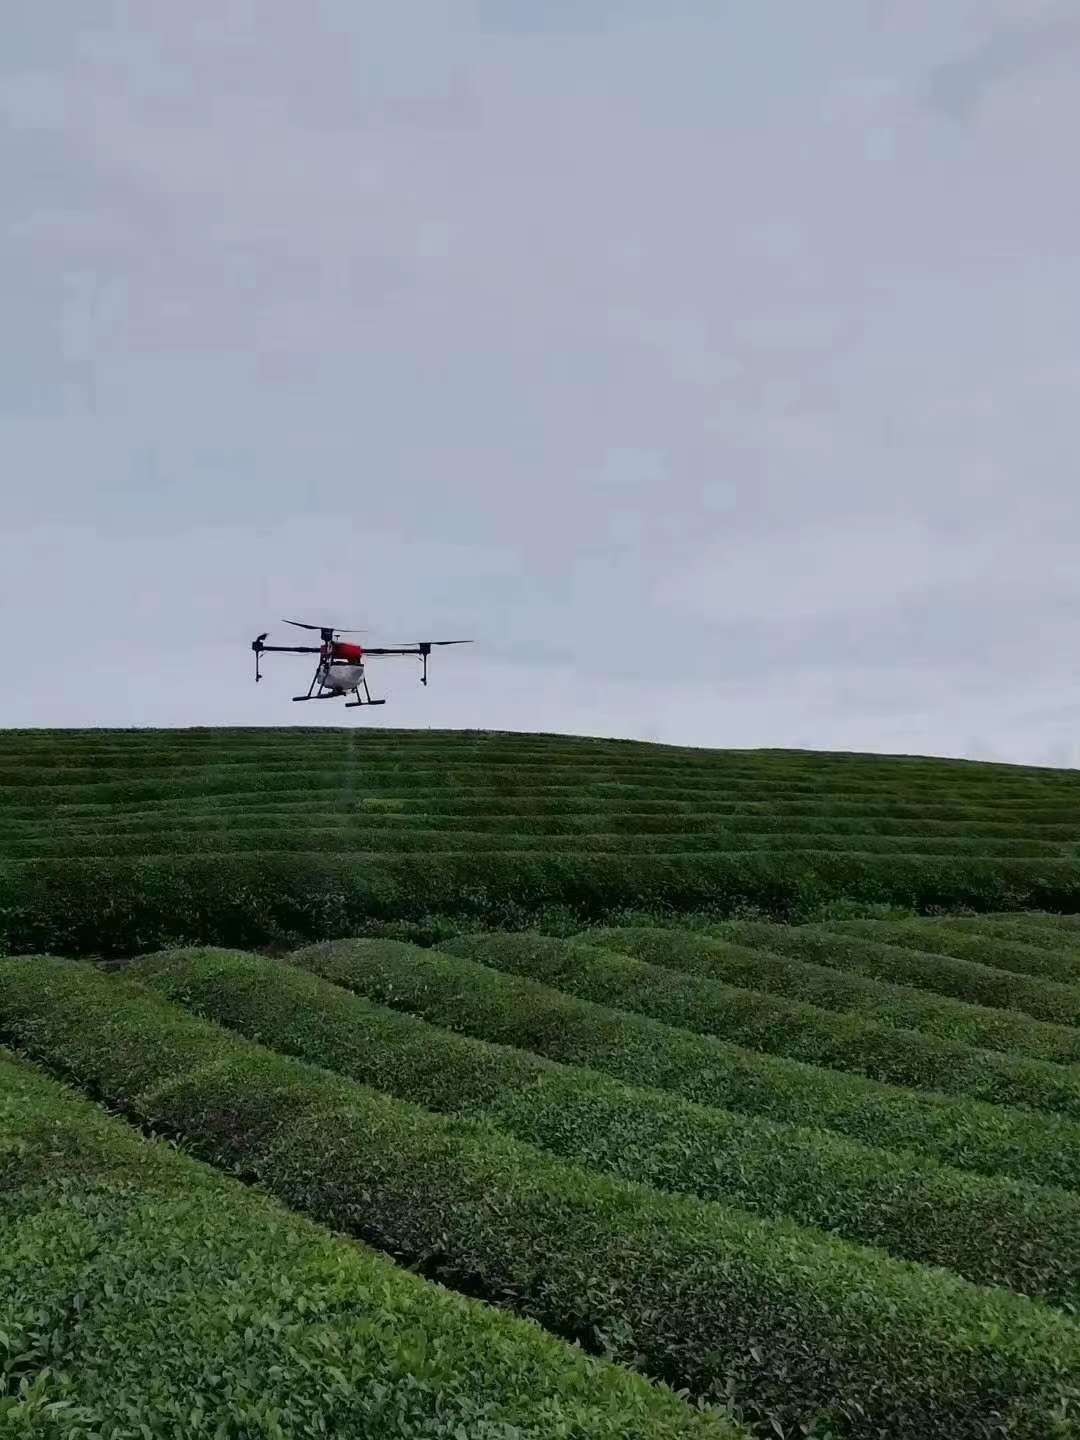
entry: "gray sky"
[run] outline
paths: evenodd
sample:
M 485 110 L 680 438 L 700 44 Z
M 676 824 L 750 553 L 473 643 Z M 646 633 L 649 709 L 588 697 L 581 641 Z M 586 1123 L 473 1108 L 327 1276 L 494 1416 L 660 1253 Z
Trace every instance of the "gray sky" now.
M 0 470 L 4 492 L 0 571 L 5 657 L 0 725 L 371 724 L 369 715 L 288 703 L 308 675 L 283 656 L 254 687 L 248 641 L 289 613 L 370 626 L 372 643 L 465 633 L 480 643 L 439 657 L 425 693 L 408 661 L 370 667 L 379 724 L 563 730 L 697 743 L 913 751 L 1080 765 L 1078 490 L 1080 483 L 1080 20 L 1073 1 L 871 0 L 398 0 L 392 5 L 274 0 L 40 0 L 7 16 L 1 65 Z

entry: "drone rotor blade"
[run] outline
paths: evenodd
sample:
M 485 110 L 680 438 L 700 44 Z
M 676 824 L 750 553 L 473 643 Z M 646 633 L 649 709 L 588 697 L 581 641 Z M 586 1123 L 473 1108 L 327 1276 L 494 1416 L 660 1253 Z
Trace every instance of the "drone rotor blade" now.
M 419 646 L 441 646 L 456 645 L 470 643 L 475 643 L 470 639 L 456 639 L 452 640 L 414 641 L 404 643 L 412 647 Z
M 365 633 L 363 630 L 354 628 L 346 628 L 330 625 L 324 626 L 311 624 L 306 622 L 300 622 L 286 618 L 282 623 L 286 623 L 297 627 L 319 632 L 323 630 L 331 630 L 337 634 L 344 634 Z

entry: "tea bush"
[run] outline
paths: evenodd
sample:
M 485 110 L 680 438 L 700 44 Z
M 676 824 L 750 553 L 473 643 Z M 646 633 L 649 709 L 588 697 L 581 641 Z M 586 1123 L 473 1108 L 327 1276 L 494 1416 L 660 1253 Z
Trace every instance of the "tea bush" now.
M 1050 981 L 1045 993 L 1072 1006 L 1072 1014 L 1080 1007 L 1080 988 L 1066 998 L 1055 984 L 1080 986 L 1080 957 L 1070 953 L 1059 932 L 1052 948 L 1030 943 L 1029 931 L 1022 937 L 1016 933 L 973 934 L 958 926 L 916 921 L 890 923 L 887 934 L 865 929 L 860 925 L 843 925 L 843 931 L 918 951 L 1012 973 L 1019 981 L 1019 994 L 1041 996 L 1040 981 Z
M 621 1084 L 584 1068 L 563 1066 L 523 1051 L 453 1033 L 408 1014 L 380 1007 L 292 965 L 239 952 L 189 949 L 144 957 L 126 972 L 186 1007 L 267 1045 L 433 1110 L 482 1118 L 517 1138 L 581 1163 L 668 1190 L 682 1191 L 768 1215 L 780 1215 L 923 1262 L 945 1266 L 978 1283 L 997 1284 L 1072 1307 L 1080 1300 L 1080 1196 L 954 1171 L 917 1158 L 862 1146 L 838 1136 L 692 1104 L 675 1096 Z
M 1033 1020 L 1022 1014 L 943 997 L 900 983 L 879 981 L 810 961 L 684 929 L 651 927 L 598 928 L 580 934 L 581 941 L 672 969 L 738 986 L 779 994 L 844 1014 L 862 1015 L 876 1023 L 911 1029 L 966 1045 L 1064 1064 L 1080 1063 L 1080 1029 Z M 776 932 L 772 926 L 763 944 Z
M 936 1269 L 915 1266 L 790 1225 L 627 1184 L 564 1164 L 483 1127 L 433 1115 L 233 1037 L 229 1058 L 166 1076 L 135 1094 L 113 1091 L 109 1057 L 123 1035 L 153 1063 L 156 1018 L 172 1007 L 145 991 L 141 1016 L 136 988 L 83 966 L 41 958 L 0 961 L 0 1023 L 6 1036 L 87 1083 L 140 1119 L 162 1125 L 217 1164 L 258 1180 L 286 1203 L 408 1259 L 427 1274 L 501 1301 L 704 1396 L 726 1395 L 760 1432 L 793 1430 L 871 1440 L 886 1432 L 1038 1440 L 1075 1433 L 1076 1382 L 1080 1375 L 1080 1328 L 1060 1314 L 1004 1290 L 976 1287 Z M 132 1007 L 116 1022 L 111 1005 L 122 988 Z M 206 1021 L 187 1015 L 192 1032 L 214 1030 Z
M 737 1426 L 715 1414 L 696 1413 L 678 1398 L 613 1366 L 582 1356 L 534 1326 L 425 1281 L 301 1218 L 161 1143 L 148 1141 L 71 1092 L 0 1053 L 0 1432 L 54 1440 L 96 1436 L 285 1437 L 344 1435 L 366 1440 L 547 1440 L 554 1435 L 592 1440 L 737 1440 Z
M 501 973 L 467 958 L 389 940 L 326 941 L 291 954 L 290 961 L 386 1006 L 415 1013 L 443 1027 L 598 1071 L 631 1084 L 668 1090 L 700 1104 L 831 1131 L 872 1146 L 917 1152 L 958 1168 L 1080 1190 L 1080 1125 L 1064 1116 L 906 1090 L 839 1071 L 828 1071 L 780 1056 L 759 1053 L 634 1014 L 585 1001 L 515 975 Z
M 855 1016 L 835 1014 L 812 1005 L 660 967 L 590 945 L 527 933 L 464 936 L 445 942 L 444 949 L 510 973 L 522 975 L 581 998 L 632 1011 L 762 1051 L 919 1090 L 965 1095 L 999 1104 L 1029 1106 L 1080 1118 L 1080 1073 L 1064 1066 L 981 1050 Z
M 1040 976 L 1013 973 L 979 961 L 919 949 L 916 942 L 933 941 L 933 934 L 911 933 L 905 924 L 888 923 L 888 940 L 879 929 L 865 930 L 864 925 L 877 926 L 880 922 L 855 920 L 829 924 L 770 927 L 748 922 L 724 923 L 715 933 L 741 944 L 764 948 L 880 979 L 909 984 L 968 1002 L 1017 1011 L 1050 1023 L 1080 1025 L 1080 989 Z

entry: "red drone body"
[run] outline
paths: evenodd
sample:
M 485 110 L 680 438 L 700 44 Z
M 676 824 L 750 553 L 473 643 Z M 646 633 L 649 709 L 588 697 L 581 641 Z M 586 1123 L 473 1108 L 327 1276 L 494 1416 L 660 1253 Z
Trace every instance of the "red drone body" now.
M 322 643 L 318 646 L 269 646 L 265 644 L 266 632 L 258 636 L 251 646 L 256 658 L 256 681 L 261 680 L 261 656 L 268 652 L 317 655 L 319 660 L 307 694 L 292 697 L 295 702 L 342 697 L 351 694 L 354 698 L 346 701 L 346 707 L 385 704 L 384 700 L 371 698 L 365 675 L 366 657 L 416 655 L 422 663 L 421 683 L 426 685 L 428 660 L 433 647 L 471 643 L 467 640 L 439 640 L 414 642 L 406 645 L 386 647 L 364 647 L 354 642 L 344 642 L 339 637 L 342 632 L 334 627 L 320 626 L 288 620 L 284 622 L 305 629 L 318 631 Z

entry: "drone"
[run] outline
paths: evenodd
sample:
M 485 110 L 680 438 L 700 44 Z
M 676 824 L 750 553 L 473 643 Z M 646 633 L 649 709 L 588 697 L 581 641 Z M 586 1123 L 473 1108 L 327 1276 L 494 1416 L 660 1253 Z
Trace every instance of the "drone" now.
M 352 697 L 346 700 L 346 709 L 364 705 L 381 705 L 386 703 L 384 698 L 372 698 L 365 675 L 365 663 L 368 657 L 416 655 L 421 661 L 421 684 L 428 684 L 428 660 L 434 647 L 473 643 L 471 640 L 432 640 L 387 647 L 368 647 L 340 639 L 342 635 L 363 632 L 284 619 L 283 623 L 319 633 L 321 645 L 278 646 L 265 644 L 268 632 L 263 632 L 250 644 L 255 656 L 255 681 L 261 681 L 261 657 L 267 653 L 312 654 L 318 657 L 315 672 L 306 694 L 292 696 L 294 702 Z

